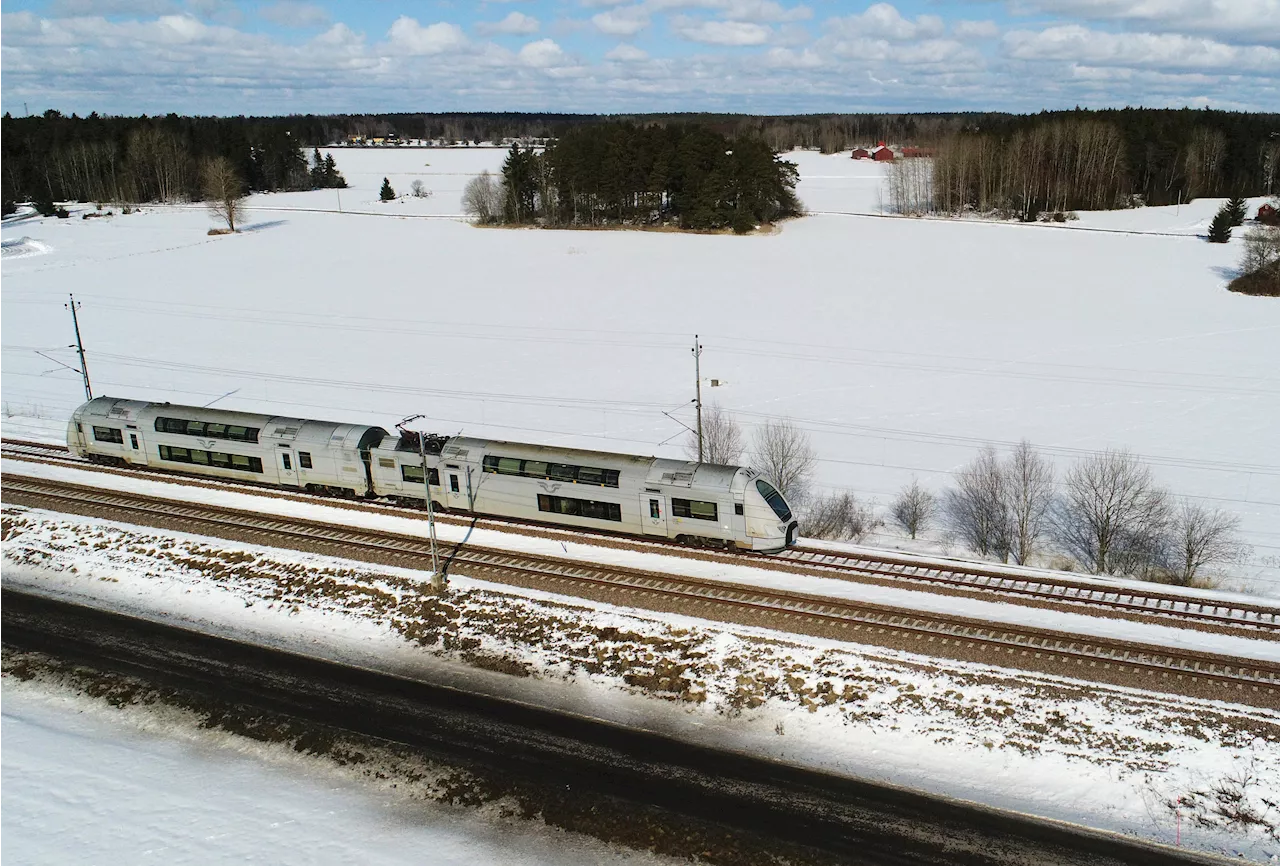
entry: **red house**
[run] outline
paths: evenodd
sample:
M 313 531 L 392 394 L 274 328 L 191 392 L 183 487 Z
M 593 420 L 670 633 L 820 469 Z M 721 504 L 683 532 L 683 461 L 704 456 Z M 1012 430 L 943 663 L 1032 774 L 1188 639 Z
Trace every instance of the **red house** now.
M 911 146 L 903 147 L 902 154 L 902 158 L 914 158 L 933 157 L 933 148 Z
M 1258 223 L 1273 226 L 1280 226 L 1280 212 L 1276 208 L 1269 204 L 1264 204 L 1259 207 L 1255 219 Z
M 859 159 L 867 159 L 871 157 L 871 153 L 867 150 L 863 148 L 855 148 L 851 154 L 851 158 L 856 160 Z
M 887 147 L 882 140 L 871 152 L 871 158 L 876 161 L 892 161 L 895 157 L 893 151 Z

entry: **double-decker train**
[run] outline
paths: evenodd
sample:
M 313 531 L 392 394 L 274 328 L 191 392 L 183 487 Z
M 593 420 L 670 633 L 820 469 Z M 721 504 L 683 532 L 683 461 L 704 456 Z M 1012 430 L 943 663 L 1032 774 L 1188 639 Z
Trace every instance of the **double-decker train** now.
M 99 396 L 74 410 L 66 435 L 72 452 L 91 461 L 171 471 L 351 497 L 383 498 L 445 510 L 528 520 L 648 537 L 664 537 L 695 546 L 774 551 L 796 544 L 799 526 L 788 503 L 770 480 L 750 468 L 454 436 L 445 437 L 404 431 L 394 436 L 381 427 L 310 420 Z

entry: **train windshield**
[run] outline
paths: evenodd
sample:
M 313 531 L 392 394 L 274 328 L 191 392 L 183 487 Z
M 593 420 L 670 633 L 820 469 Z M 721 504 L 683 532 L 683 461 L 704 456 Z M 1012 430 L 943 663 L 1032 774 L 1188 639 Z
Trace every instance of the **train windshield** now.
M 781 521 L 789 521 L 792 517 L 792 513 L 783 496 L 770 484 L 763 480 L 757 480 L 756 485 L 757 489 Z

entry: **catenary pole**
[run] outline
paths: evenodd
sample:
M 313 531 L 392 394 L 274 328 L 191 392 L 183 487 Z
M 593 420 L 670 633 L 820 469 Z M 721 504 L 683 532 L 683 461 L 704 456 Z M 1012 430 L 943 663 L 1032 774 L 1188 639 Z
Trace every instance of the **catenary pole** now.
M 702 352 L 702 347 L 698 341 L 698 335 L 695 334 L 695 345 L 692 351 L 695 359 L 696 408 L 698 449 L 698 463 L 703 462 L 704 453 L 703 438 L 702 411 L 700 366 L 700 356 Z
M 87 400 L 93 400 L 91 387 L 80 330 L 78 326 L 77 307 L 73 294 L 69 294 L 69 302 L 67 306 L 71 311 L 75 335 L 80 367 Z
M 433 590 L 442 591 L 445 587 L 445 578 L 440 572 L 436 532 L 434 520 L 434 511 L 430 486 L 430 475 L 426 457 L 425 441 L 426 437 L 425 433 L 419 432 L 421 464 L 424 480 L 424 486 L 426 494 L 426 504 L 428 515 L 428 523 L 432 562 L 432 574 L 431 581 Z

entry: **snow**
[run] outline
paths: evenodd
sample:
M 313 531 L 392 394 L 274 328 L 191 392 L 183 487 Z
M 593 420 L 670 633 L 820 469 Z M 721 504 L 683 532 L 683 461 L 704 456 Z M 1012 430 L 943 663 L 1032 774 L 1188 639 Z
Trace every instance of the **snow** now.
M 161 862 L 168 864 L 346 864 L 368 862 L 372 851 L 380 864 L 419 864 L 428 850 L 431 863 L 446 866 L 480 863 L 528 866 L 609 862 L 658 864 L 669 861 L 556 832 L 537 824 L 512 822 L 408 798 L 288 747 L 256 743 L 143 708 L 112 709 L 97 701 L 40 683 L 23 683 L 6 676 L 3 685 L 3 858 L 12 863 L 122 863 Z
M 1280 594 L 1280 466 L 1274 458 L 1280 305 L 1223 290 L 1239 259 L 1239 241 L 1215 246 L 1195 237 L 1219 202 L 1081 216 L 1067 227 L 876 217 L 881 167 L 840 154 L 792 153 L 801 170 L 800 197 L 818 215 L 786 223 L 776 235 L 741 237 L 639 232 L 480 230 L 448 217 L 468 176 L 501 163 L 502 149 L 336 149 L 332 152 L 354 187 L 341 192 L 342 207 L 384 216 L 336 213 L 337 191 L 253 196 L 244 234 L 209 238 L 210 217 L 199 208 L 159 208 L 94 220 L 29 219 L 3 228 L 4 242 L 29 238 L 49 251 L 3 261 L 2 387 L 8 413 L 64 418 L 83 396 L 77 375 L 34 353 L 39 349 L 74 367 L 65 292 L 76 291 L 96 392 L 383 424 L 424 411 L 437 431 L 679 457 L 681 428 L 664 411 L 690 423 L 692 334 L 702 337 L 702 375 L 724 383 L 703 392 L 752 428 L 774 417 L 789 417 L 809 432 L 821 459 L 819 484 L 884 503 L 913 476 L 936 491 L 988 441 L 1002 448 L 1025 437 L 1054 459 L 1060 472 L 1081 455 L 1112 446 L 1142 455 L 1169 489 L 1240 515 L 1254 559 L 1234 573 L 1233 585 Z M 434 196 L 377 203 L 383 175 L 402 192 L 420 175 Z M 1089 228 L 1174 232 L 1173 236 L 1082 230 Z
M 444 542 L 466 541 L 473 546 L 526 552 L 573 560 L 716 580 L 731 584 L 774 588 L 820 596 L 896 607 L 905 610 L 1058 630 L 1064 633 L 1132 641 L 1137 643 L 1217 653 L 1234 658 L 1280 661 L 1280 641 L 1204 632 L 1163 625 L 914 590 L 756 568 L 749 566 L 593 545 L 588 541 L 569 542 L 453 523 L 438 522 L 437 537 Z M 0 471 L 210 505 L 232 507 L 256 513 L 286 515 L 335 524 L 385 530 L 425 538 L 428 530 L 425 519 L 353 510 L 295 500 L 178 484 L 107 473 L 92 473 L 73 467 L 6 460 L 0 462 Z M 1214 593 L 1195 593 L 1194 597 L 1207 597 Z
M 1204 791 L 1241 773 L 1254 773 L 1244 797 L 1276 823 L 1265 807 L 1280 773 L 1275 711 L 1126 689 L 672 615 L 655 614 L 453 576 L 447 606 L 434 607 L 425 573 L 131 527 L 111 522 L 5 507 L 10 533 L 4 549 L 6 584 L 216 633 L 653 730 L 681 738 L 863 778 L 881 779 L 946 795 L 1173 843 L 1178 819 L 1166 803 L 1183 797 L 1182 844 L 1263 861 L 1280 851 L 1258 828 L 1227 826 L 1204 808 Z M 10 757 L 33 755 L 10 739 L 5 750 L 5 820 L 12 821 Z M 9 736 L 11 693 L 6 682 L 4 735 Z M 55 760 L 36 742 L 39 760 Z

